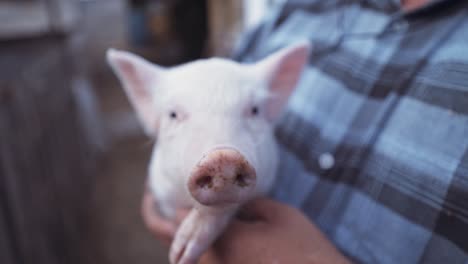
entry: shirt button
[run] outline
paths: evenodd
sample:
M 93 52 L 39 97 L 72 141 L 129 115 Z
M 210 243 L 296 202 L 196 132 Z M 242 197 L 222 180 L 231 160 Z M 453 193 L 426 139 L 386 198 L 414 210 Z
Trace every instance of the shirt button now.
M 324 153 L 319 156 L 318 162 L 321 169 L 327 170 L 333 167 L 335 162 L 335 160 L 332 154 L 330 153 Z

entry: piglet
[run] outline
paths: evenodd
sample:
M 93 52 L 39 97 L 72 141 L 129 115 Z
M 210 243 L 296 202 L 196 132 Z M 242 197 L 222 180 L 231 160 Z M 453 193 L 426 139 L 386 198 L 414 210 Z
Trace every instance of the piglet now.
M 240 206 L 252 198 L 267 193 L 274 182 L 278 159 L 277 146 L 274 138 L 273 125 L 294 88 L 308 57 L 309 44 L 304 42 L 287 47 L 256 63 L 243 64 L 220 58 L 214 58 L 195 61 L 175 67 L 167 68 L 153 64 L 131 53 L 109 49 L 107 53 L 108 61 L 120 80 L 145 131 L 149 136 L 157 138 L 149 166 L 149 184 L 161 213 L 168 218 L 175 217 L 176 208 L 193 208 L 178 228 L 170 250 L 169 262 L 182 264 L 195 263 L 221 233 Z

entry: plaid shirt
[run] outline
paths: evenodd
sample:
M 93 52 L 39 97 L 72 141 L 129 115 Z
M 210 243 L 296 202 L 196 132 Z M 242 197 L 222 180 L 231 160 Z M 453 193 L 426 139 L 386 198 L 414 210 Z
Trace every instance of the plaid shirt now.
M 273 193 L 274 197 L 302 209 L 344 254 L 359 263 L 468 263 L 468 1 L 436 1 L 420 9 L 407 13 L 402 12 L 398 0 L 337 1 L 317 1 L 296 0 L 288 2 L 243 43 L 235 58 L 245 61 L 257 60 L 281 46 L 304 39 L 309 39 L 313 46 L 310 62 L 277 129 L 277 135 L 283 151 L 278 182 Z

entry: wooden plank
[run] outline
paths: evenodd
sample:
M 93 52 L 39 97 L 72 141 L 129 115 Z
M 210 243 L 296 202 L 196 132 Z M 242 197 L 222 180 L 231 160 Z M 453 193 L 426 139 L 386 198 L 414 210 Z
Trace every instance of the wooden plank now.
M 209 25 L 210 35 L 208 52 L 210 56 L 220 56 L 225 57 L 230 55 L 237 42 L 240 35 L 243 31 L 243 2 L 236 0 L 228 0 L 224 1 L 214 0 L 208 0 Z

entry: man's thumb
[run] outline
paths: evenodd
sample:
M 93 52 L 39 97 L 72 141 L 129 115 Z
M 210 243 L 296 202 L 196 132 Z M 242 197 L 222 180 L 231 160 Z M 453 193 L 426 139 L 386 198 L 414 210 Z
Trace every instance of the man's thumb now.
M 241 210 L 238 219 L 246 221 L 265 221 L 270 222 L 278 220 L 281 218 L 284 211 L 287 210 L 287 206 L 285 204 L 266 198 L 258 198 L 253 200 L 245 205 Z

